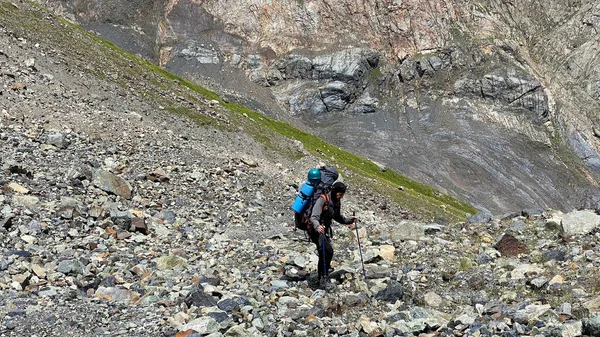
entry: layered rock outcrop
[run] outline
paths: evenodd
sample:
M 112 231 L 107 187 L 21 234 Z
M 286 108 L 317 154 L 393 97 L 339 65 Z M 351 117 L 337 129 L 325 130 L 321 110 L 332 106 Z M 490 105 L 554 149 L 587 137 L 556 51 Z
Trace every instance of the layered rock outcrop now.
M 324 138 L 483 208 L 496 211 L 528 207 L 578 208 L 597 194 L 600 165 L 597 110 L 599 106 L 598 37 L 600 6 L 593 1 L 563 2 L 559 1 L 503 2 L 482 0 L 473 2 L 416 0 L 410 1 L 260 1 L 250 0 L 208 1 L 152 1 L 115 4 L 89 0 L 68 1 L 50 0 L 43 3 L 124 48 L 140 54 L 181 75 L 206 84 L 269 115 L 303 125 Z

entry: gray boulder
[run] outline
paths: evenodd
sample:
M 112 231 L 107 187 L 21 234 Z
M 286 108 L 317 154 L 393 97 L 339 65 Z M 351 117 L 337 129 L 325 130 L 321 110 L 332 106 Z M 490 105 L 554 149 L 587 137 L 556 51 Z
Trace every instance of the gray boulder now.
M 593 336 L 600 336 L 600 312 L 596 312 L 592 314 L 587 319 L 583 320 L 583 332 L 588 335 Z
M 580 211 L 576 211 L 565 214 L 562 219 L 562 230 L 566 236 L 583 235 L 589 233 L 600 225 L 600 216 L 593 211 L 589 210 L 584 210 Z
M 126 199 L 131 199 L 132 195 L 132 188 L 130 184 L 124 179 L 108 171 L 102 170 L 94 170 L 92 174 L 93 174 L 92 183 L 97 187 L 107 192 L 117 195 Z

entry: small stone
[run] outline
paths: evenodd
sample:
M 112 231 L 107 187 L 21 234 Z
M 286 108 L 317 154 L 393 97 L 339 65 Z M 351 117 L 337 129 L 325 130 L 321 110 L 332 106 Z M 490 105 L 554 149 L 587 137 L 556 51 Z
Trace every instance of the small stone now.
M 112 302 L 124 303 L 128 303 L 133 301 L 137 299 L 137 294 L 131 291 L 132 290 L 123 289 L 115 287 L 105 287 L 99 286 L 95 293 L 95 297 L 105 299 Z
M 530 281 L 531 285 L 535 288 L 538 289 L 544 286 L 548 281 L 545 277 L 537 277 Z
M 535 265 L 529 264 L 522 264 L 514 268 L 511 272 L 511 278 L 514 279 L 520 279 L 542 274 L 544 271 L 543 269 Z
M 94 170 L 92 183 L 97 187 L 105 191 L 122 197 L 126 199 L 131 199 L 132 195 L 132 188 L 128 182 L 124 179 L 108 171 L 100 170 Z
M 16 193 L 24 194 L 28 194 L 30 191 L 26 188 L 16 183 L 11 183 L 8 185 L 9 189 L 10 189 Z
M 300 268 L 304 268 L 305 267 L 307 262 L 305 257 L 301 255 L 297 255 L 292 258 L 292 260 L 294 265 L 300 267 Z
M 379 256 L 385 260 L 388 261 L 393 261 L 395 257 L 395 247 L 391 245 L 381 245 L 383 246 L 379 246 Z
M 557 313 L 562 314 L 572 315 L 572 304 L 567 302 L 565 302 L 556 308 Z
M 188 294 L 184 300 L 185 304 L 189 307 L 194 306 L 199 307 L 210 307 L 218 305 L 213 297 L 206 293 L 201 288 L 197 288 Z
M 239 306 L 239 304 L 229 298 L 221 300 L 217 303 L 217 307 L 222 310 L 225 311 L 230 312 L 238 308 Z
M 219 332 L 220 326 L 213 318 L 206 316 L 205 317 L 201 317 L 194 320 L 184 325 L 179 327 L 180 331 L 194 330 L 201 335 L 207 335 L 213 333 Z
M 159 168 L 149 173 L 146 177 L 146 179 L 155 182 L 168 182 L 170 179 L 166 173 L 162 168 Z
M 443 301 L 441 297 L 437 294 L 433 292 L 429 292 L 424 295 L 424 301 L 426 305 L 432 307 L 436 308 L 440 307 Z
M 548 285 L 551 286 L 562 285 L 564 282 L 564 278 L 560 275 L 555 275 L 548 283 Z
M 370 319 L 369 318 L 365 316 L 361 316 L 359 319 L 359 323 L 362 329 L 365 333 L 370 334 L 377 328 L 377 324 L 374 322 L 370 321 Z
M 88 215 L 94 218 L 99 218 L 105 213 L 105 209 L 103 207 L 96 205 L 94 205 L 89 209 L 88 214 Z
M 75 208 L 71 206 L 62 206 L 58 211 L 57 213 L 61 218 L 66 219 L 72 219 L 74 214 Z
M 475 322 L 479 315 L 476 313 L 474 308 L 470 306 L 466 306 L 468 307 L 464 307 L 462 311 L 458 316 L 454 318 L 454 323 L 457 324 L 470 325 L 474 323 Z
M 289 286 L 287 282 L 286 281 L 278 280 L 274 280 L 269 283 L 271 283 L 271 287 L 276 291 L 289 288 Z
M 12 219 L 14 218 L 11 216 L 0 221 L 0 227 L 7 229 L 8 229 L 12 226 L 13 222 Z
M 170 255 L 168 256 L 163 256 L 157 259 L 156 261 L 156 265 L 157 269 L 162 271 L 167 270 L 171 270 L 177 267 L 181 266 L 185 266 L 187 265 L 187 261 L 183 258 L 179 256 L 174 255 Z
M 583 332 L 591 336 L 600 336 L 600 312 L 593 312 L 589 317 L 583 321 Z
M 147 224 L 146 223 L 144 218 L 136 217 L 135 217 L 131 219 L 131 225 L 129 230 L 133 232 L 138 232 L 143 234 L 146 235 L 149 233 Z
M 46 144 L 54 146 L 58 148 L 65 149 L 70 145 L 70 143 L 63 134 L 59 133 L 54 133 L 56 134 L 51 134 L 47 136 Z
M 254 160 L 249 158 L 243 158 L 241 161 L 245 164 L 250 167 L 258 167 L 258 163 Z
M 175 337 L 186 337 L 197 333 L 196 331 L 192 329 L 188 329 L 188 330 L 176 332 Z
M 252 337 L 255 335 L 251 334 L 248 330 L 246 330 L 244 326 L 240 325 L 237 325 L 232 327 L 225 333 L 225 337 Z
M 543 256 L 546 261 L 556 260 L 557 261 L 565 261 L 565 253 L 561 251 L 557 250 L 551 250 L 544 252 Z
M 33 264 L 32 266 L 32 270 L 36 276 L 37 275 L 40 278 L 45 278 L 46 276 L 46 270 L 41 266 L 37 264 Z
M 35 66 L 35 59 L 33 58 L 29 58 L 25 60 L 25 66 L 29 68 L 34 68 Z
M 37 242 L 37 238 L 33 237 L 35 236 L 28 235 L 24 235 L 20 237 L 22 240 L 29 244 L 35 244 Z
M 22 290 L 23 289 L 29 284 L 29 282 L 30 278 L 31 280 L 31 275 L 28 271 L 27 274 L 16 274 L 12 276 L 12 279 L 13 283 L 18 283 Z
M 399 241 L 410 240 L 419 240 L 426 235 L 425 234 L 424 224 L 412 221 L 405 220 L 400 222 L 397 226 L 394 226 L 394 230 L 390 232 L 390 238 L 395 242 Z M 362 232 L 360 237 L 363 238 Z M 366 231 L 365 236 L 366 238 Z
M 16 310 L 12 310 L 7 313 L 7 316 L 12 317 L 20 316 L 24 316 L 26 315 L 26 311 L 22 309 L 14 309 Z
M 36 196 L 20 195 L 15 195 L 12 199 L 12 206 L 15 207 L 21 207 L 34 211 L 35 209 L 36 211 L 39 206 L 39 202 L 40 202 L 39 198 L 35 197 Z
M 52 289 L 44 289 L 39 291 L 38 291 L 37 295 L 40 297 L 53 297 L 58 295 L 58 293 L 56 290 Z
M 560 327 L 560 336 L 563 337 L 573 337 L 582 336 L 583 328 L 583 323 L 580 321 L 567 321 L 569 322 L 564 322 Z
M 170 210 L 162 210 L 157 216 L 158 218 L 162 220 L 167 224 L 171 224 L 175 223 L 176 219 L 176 216 L 174 212 Z
M 59 264 L 57 268 L 57 271 L 66 275 L 68 274 L 72 275 L 83 274 L 84 272 L 85 267 L 80 261 L 76 260 L 64 260 L 59 263 Z
M 130 238 L 133 235 L 129 232 L 123 231 L 121 231 L 117 233 L 117 238 L 118 240 L 122 240 Z
M 133 216 L 130 212 L 124 211 L 113 210 L 112 212 L 111 210 L 111 220 L 119 229 L 128 230 L 130 229 Z
M 386 288 L 377 293 L 375 298 L 386 301 L 390 303 L 394 303 L 398 300 L 402 299 L 404 292 L 401 284 L 396 281 L 390 281 Z
M 208 316 L 214 319 L 219 323 L 225 322 L 226 320 L 230 319 L 230 315 L 225 312 L 221 311 L 212 311 L 208 313 Z

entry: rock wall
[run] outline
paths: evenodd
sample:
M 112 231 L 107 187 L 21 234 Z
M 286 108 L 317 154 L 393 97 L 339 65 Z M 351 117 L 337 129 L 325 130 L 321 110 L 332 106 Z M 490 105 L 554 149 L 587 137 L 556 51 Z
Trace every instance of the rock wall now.
M 426 1 L 374 1 L 259 1 L 255 0 L 201 1 L 144 1 L 119 4 L 94 0 L 65 1 L 49 0 L 41 2 L 126 49 L 159 63 L 170 71 L 212 87 L 227 96 L 277 118 L 301 125 L 331 142 L 368 157 L 482 208 L 498 212 L 516 208 L 549 207 L 567 210 L 581 206 L 597 194 L 600 168 L 599 118 L 600 78 L 598 48 L 600 5 L 591 1 Z

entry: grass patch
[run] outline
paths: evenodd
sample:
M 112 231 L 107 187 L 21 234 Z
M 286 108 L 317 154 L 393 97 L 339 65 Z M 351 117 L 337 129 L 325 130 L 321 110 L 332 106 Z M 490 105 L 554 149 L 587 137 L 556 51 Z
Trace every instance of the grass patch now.
M 0 8 L 7 12 L 13 11 L 19 8 L 15 5 L 11 3 L 7 3 L 3 2 L 1 3 L 0 4 Z
M 459 260 L 459 264 L 458 269 L 462 271 L 466 271 L 471 269 L 473 266 L 472 261 L 469 259 L 465 257 L 461 257 Z
M 200 113 L 194 112 L 188 108 L 182 107 L 168 106 L 166 110 L 176 115 L 185 116 L 189 118 L 199 125 L 215 125 L 215 119 L 211 118 Z
M 378 78 L 382 76 L 383 76 L 383 74 L 380 68 L 381 67 L 374 67 L 376 68 L 372 68 L 370 72 L 370 76 L 374 78 Z

